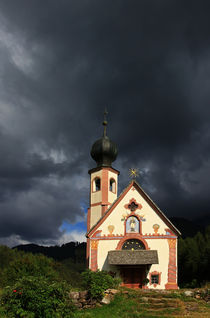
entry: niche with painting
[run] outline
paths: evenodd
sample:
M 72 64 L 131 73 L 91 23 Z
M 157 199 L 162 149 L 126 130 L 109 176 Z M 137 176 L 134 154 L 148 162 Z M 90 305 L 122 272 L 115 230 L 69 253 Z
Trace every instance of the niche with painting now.
M 140 228 L 139 226 L 139 222 L 138 218 L 134 216 L 130 216 L 126 221 L 126 233 L 139 233 Z

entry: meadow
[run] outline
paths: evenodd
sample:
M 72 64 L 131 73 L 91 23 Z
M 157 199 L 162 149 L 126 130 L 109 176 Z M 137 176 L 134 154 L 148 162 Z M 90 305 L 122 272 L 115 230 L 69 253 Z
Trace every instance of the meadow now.
M 120 281 L 105 272 L 92 272 L 85 269 L 85 257 L 84 259 L 85 246 L 79 246 L 79 252 L 71 254 L 69 258 L 59 256 L 59 261 L 48 257 L 42 254 L 31 253 L 9 248 L 5 246 L 0 246 L 0 317 L 3 318 L 23 317 L 28 318 L 58 318 L 65 317 L 77 318 L 81 317 L 88 318 L 94 317 L 98 318 L 103 317 L 121 317 L 125 318 L 146 317 L 210 317 L 209 299 L 210 265 L 210 227 L 207 227 L 205 233 L 197 233 L 194 237 L 190 237 L 183 239 L 179 239 L 179 282 L 180 290 L 176 291 L 159 292 L 143 290 L 127 290 L 119 286 Z M 95 299 L 97 304 L 95 308 L 78 310 L 69 296 L 70 291 L 80 291 L 82 290 L 88 290 L 90 298 Z M 108 288 L 118 288 L 120 291 L 109 305 L 102 305 L 100 304 L 104 291 Z M 193 290 L 193 293 L 199 289 L 199 294 L 195 297 L 187 297 L 184 293 L 186 288 Z M 205 299 L 201 296 L 205 293 Z

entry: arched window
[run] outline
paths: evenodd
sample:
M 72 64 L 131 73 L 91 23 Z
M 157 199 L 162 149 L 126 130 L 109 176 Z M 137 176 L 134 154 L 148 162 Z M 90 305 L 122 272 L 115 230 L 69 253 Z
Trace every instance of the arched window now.
M 116 193 L 116 183 L 114 179 L 110 179 L 110 183 L 109 190 L 112 192 Z
M 139 224 L 139 219 L 138 221 L 137 217 L 133 216 L 132 216 L 128 217 L 128 218 L 126 222 L 126 233 L 139 233 L 140 229 Z
M 125 241 L 122 247 L 122 250 L 144 250 L 145 248 L 145 247 L 142 241 L 141 241 L 137 239 L 132 239 Z
M 101 182 L 100 178 L 95 178 L 94 185 L 94 191 L 99 191 L 101 188 Z

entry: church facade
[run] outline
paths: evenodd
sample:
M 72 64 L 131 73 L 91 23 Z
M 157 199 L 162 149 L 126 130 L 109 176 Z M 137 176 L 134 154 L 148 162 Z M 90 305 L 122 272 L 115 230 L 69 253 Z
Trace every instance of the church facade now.
M 136 180 L 132 180 L 118 197 L 118 181 L 119 171 L 112 167 L 112 162 L 117 158 L 117 146 L 106 136 L 106 128 L 107 122 L 104 120 L 104 133 L 103 137 L 94 143 L 91 150 L 91 155 L 98 165 L 89 171 L 90 177 L 90 206 L 88 210 L 87 225 L 87 260 L 88 266 L 92 271 L 101 270 L 105 270 L 114 273 L 122 278 L 122 285 L 133 288 L 156 289 L 177 289 L 177 239 L 180 233 L 170 221 L 138 184 Z

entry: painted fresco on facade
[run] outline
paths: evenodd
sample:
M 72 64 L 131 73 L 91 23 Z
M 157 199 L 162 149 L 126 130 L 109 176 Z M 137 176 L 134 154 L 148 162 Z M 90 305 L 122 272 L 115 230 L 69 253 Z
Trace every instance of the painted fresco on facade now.
M 126 222 L 126 233 L 139 233 L 139 222 L 137 218 L 133 216 L 132 216 L 128 218 Z

